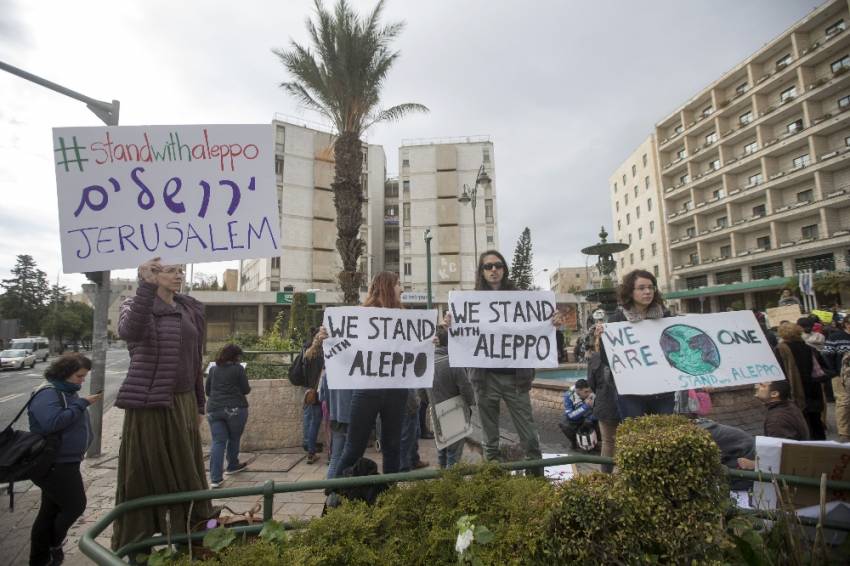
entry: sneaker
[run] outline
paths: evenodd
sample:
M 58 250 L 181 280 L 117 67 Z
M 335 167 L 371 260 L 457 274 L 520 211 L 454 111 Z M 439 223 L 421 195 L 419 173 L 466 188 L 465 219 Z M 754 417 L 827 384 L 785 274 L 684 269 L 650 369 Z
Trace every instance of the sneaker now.
M 231 469 L 225 470 L 224 474 L 229 476 L 230 475 L 236 474 L 243 471 L 247 468 L 248 463 L 239 463 L 235 468 Z
M 317 454 L 311 453 L 310 455 L 309 453 L 306 462 L 308 464 L 313 464 L 319 460 L 320 458 Z
M 211 481 L 209 484 L 210 489 L 215 489 L 220 488 L 223 482 L 221 481 Z

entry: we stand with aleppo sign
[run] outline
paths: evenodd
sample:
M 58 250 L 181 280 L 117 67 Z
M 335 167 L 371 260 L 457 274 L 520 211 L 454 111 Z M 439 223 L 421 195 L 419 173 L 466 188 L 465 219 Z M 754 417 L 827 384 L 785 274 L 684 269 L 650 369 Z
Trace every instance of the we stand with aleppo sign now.
M 202 262 L 265 257 L 277 254 L 280 228 L 274 176 L 273 131 L 270 125 L 185 125 L 177 126 L 137 126 L 74 128 L 57 128 L 53 130 L 63 268 L 66 273 L 134 267 L 158 255 L 164 263 Z
M 620 394 L 650 394 L 709 387 L 718 388 L 784 379 L 784 374 L 751 311 L 737 311 L 723 313 L 645 320 L 635 323 L 628 322 L 606 323 L 602 336 L 608 360 Z
M 427 388 L 432 386 L 434 370 L 434 347 L 433 339 L 436 333 L 437 310 L 413 310 L 365 307 L 330 307 L 325 309 L 323 324 L 328 333 L 328 338 L 324 340 L 323 347 L 328 387 L 332 389 Z
M 557 367 L 557 349 L 554 326 L 551 321 L 556 311 L 555 294 L 550 291 L 461 291 L 449 293 L 449 309 L 452 319 L 449 331 L 449 355 L 452 367 L 501 368 L 532 368 Z

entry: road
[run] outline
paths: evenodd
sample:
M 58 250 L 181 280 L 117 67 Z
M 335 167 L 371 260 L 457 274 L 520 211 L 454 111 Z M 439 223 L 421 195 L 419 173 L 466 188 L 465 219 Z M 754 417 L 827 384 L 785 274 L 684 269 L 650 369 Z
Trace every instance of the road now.
M 34 369 L 0 371 L 0 427 L 4 428 L 26 402 L 32 390 L 44 381 L 43 372 L 54 358 L 52 357 L 46 362 L 38 362 Z M 112 349 L 107 352 L 106 373 L 105 402 L 104 411 L 113 405 L 119 387 L 125 376 L 129 363 L 129 355 L 126 349 Z M 16 429 L 28 430 L 27 418 L 25 414 L 17 424 Z M 88 395 L 89 389 L 88 377 L 81 391 Z

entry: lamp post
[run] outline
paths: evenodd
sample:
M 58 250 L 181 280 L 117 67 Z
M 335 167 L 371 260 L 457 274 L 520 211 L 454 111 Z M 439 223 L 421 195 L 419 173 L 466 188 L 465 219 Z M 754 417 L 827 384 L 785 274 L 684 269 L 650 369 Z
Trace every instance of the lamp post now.
M 427 227 L 424 232 L 424 239 L 426 247 L 426 263 L 427 285 L 427 297 L 426 302 L 428 310 L 432 308 L 432 288 L 431 265 L 431 241 L 432 237 L 430 227 Z
M 98 271 L 84 274 L 96 284 L 95 307 L 93 324 L 92 367 L 89 390 L 93 393 L 105 390 L 105 371 L 107 342 L 108 310 L 111 296 L 110 271 Z M 119 122 L 120 101 L 114 100 L 110 103 L 94 99 L 18 68 L 0 61 L 0 69 L 64 95 L 82 102 L 100 119 L 108 126 L 117 126 Z M 92 440 L 86 455 L 92 457 L 100 456 L 101 450 L 103 408 L 104 403 L 102 399 L 91 412 Z
M 481 186 L 485 188 L 491 185 L 492 180 L 486 172 L 483 162 L 478 171 L 475 182 L 471 188 L 466 184 L 463 185 L 463 193 L 458 197 L 458 201 L 462 204 L 471 204 L 473 221 L 473 233 L 475 260 L 476 262 L 478 257 L 477 238 L 476 213 L 478 187 Z

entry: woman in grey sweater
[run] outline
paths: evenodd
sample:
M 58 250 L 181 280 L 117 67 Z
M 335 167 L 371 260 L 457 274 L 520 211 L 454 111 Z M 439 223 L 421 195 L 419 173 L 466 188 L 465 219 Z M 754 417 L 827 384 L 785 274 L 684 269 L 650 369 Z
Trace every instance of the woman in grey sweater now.
M 222 348 L 216 360 L 216 364 L 211 368 L 204 388 L 208 398 L 206 407 L 207 419 L 210 426 L 212 441 L 210 452 L 210 488 L 219 488 L 223 480 L 223 474 L 230 475 L 243 471 L 248 464 L 238 462 L 240 442 L 248 416 L 248 404 L 246 396 L 250 389 L 245 369 L 240 363 L 243 352 L 239 345 L 229 344 Z M 227 456 L 227 469 L 223 471 L 225 452 Z

